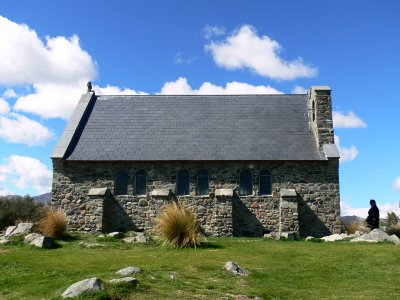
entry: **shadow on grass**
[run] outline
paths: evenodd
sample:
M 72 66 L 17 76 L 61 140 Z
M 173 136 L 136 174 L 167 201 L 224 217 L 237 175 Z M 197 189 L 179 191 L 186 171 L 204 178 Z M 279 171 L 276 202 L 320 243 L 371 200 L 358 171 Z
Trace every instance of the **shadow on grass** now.
M 207 249 L 223 249 L 224 247 L 224 246 L 220 244 L 215 242 L 206 241 L 204 242 L 200 242 L 200 246 L 199 244 L 198 248 Z
M 80 236 L 78 235 L 70 234 L 66 234 L 65 236 L 58 238 L 57 239 L 57 240 L 65 242 L 69 242 L 74 241 L 81 240 Z

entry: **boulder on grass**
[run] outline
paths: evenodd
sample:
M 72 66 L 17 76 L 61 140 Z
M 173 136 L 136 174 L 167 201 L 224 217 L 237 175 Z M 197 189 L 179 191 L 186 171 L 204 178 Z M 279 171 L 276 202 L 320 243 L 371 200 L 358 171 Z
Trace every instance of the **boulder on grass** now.
M 6 244 L 10 242 L 9 241 L 7 238 L 3 237 L 1 237 L 0 240 L 0 245 Z
M 395 244 L 398 245 L 400 245 L 400 238 L 394 234 L 390 236 L 389 235 L 389 240 Z
M 107 237 L 116 238 L 121 238 L 125 235 L 124 234 L 123 232 L 110 232 L 112 233 L 108 233 L 107 236 Z
M 235 263 L 231 261 L 229 261 L 225 264 L 224 269 L 225 269 L 228 271 L 229 271 L 235 275 L 243 276 L 247 276 L 248 275 L 248 271 L 241 267 Z
M 326 242 L 331 242 L 340 241 L 344 239 L 345 237 L 343 235 L 339 234 L 333 234 L 331 235 L 322 237 L 321 239 Z
M 85 292 L 96 292 L 103 289 L 102 281 L 98 278 L 94 277 L 92 278 L 85 279 L 83 280 L 75 283 L 70 286 L 66 289 L 62 295 L 62 298 L 70 298 L 75 297 Z
M 149 241 L 151 239 L 143 232 L 135 232 L 133 233 L 129 233 L 130 235 L 132 234 L 132 236 L 129 236 L 123 239 L 124 242 L 129 243 L 145 243 Z
M 54 241 L 53 237 L 48 237 L 41 235 L 37 233 L 33 233 L 26 235 L 24 241 L 29 244 L 40 248 L 49 249 L 54 247 Z
M 134 274 L 141 273 L 142 271 L 141 269 L 133 266 L 129 266 L 131 267 L 127 267 L 120 270 L 115 273 L 116 275 L 123 276 L 133 275 Z
M 124 283 L 128 283 L 134 286 L 136 286 L 139 282 L 136 278 L 132 277 L 125 277 L 121 278 L 115 279 L 110 280 L 110 283 L 115 284 Z
M 12 236 L 20 234 L 25 235 L 31 233 L 33 228 L 34 223 L 19 223 L 13 231 L 7 235 L 7 231 L 5 236 Z
M 369 233 L 364 234 L 351 240 L 351 242 L 370 242 L 375 243 L 379 242 L 388 241 L 393 242 L 388 234 L 381 230 L 376 228 Z
M 13 231 L 18 227 L 16 226 L 10 226 L 8 227 L 7 228 L 5 233 L 5 237 L 7 237 L 11 235 Z

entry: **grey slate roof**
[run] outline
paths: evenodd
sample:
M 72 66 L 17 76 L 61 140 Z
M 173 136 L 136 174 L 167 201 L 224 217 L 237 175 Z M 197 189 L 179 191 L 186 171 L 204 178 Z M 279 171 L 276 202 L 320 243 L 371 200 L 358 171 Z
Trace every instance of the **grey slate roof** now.
M 216 160 L 326 160 L 325 156 L 318 150 L 314 135 L 310 132 L 308 118 L 307 95 L 247 95 L 169 96 L 154 95 L 150 96 L 95 96 L 95 102 L 92 111 L 88 113 L 80 131 L 73 140 L 64 158 L 70 161 L 92 160 L 113 161 L 121 161 L 130 160 L 134 161 L 203 160 L 211 161 Z

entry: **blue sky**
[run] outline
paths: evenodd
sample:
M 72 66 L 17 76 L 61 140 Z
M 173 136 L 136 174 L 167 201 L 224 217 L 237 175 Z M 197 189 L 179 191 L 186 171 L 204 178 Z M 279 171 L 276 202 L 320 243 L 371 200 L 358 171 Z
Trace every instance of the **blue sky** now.
M 340 171 L 342 210 L 345 214 L 365 215 L 369 200 L 375 198 L 382 211 L 395 210 L 399 213 L 400 187 L 399 129 L 400 43 L 400 3 L 395 1 L 278 1 L 137 1 L 56 1 L 2 1 L 0 12 L 0 194 L 39 194 L 50 190 L 52 166 L 50 156 L 80 95 L 85 91 L 85 83 L 91 79 L 97 93 L 278 93 L 299 93 L 314 85 L 330 85 L 333 91 L 333 106 L 335 117 L 335 131 L 342 155 Z

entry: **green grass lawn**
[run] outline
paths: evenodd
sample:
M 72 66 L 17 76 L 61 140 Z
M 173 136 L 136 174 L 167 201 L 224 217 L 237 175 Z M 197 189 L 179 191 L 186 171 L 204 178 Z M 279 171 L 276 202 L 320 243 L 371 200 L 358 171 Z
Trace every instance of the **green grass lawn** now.
M 103 249 L 83 249 L 78 246 L 79 240 L 60 242 L 61 248 L 49 250 L 38 249 L 17 243 L 0 247 L 0 299 L 48 299 L 59 297 L 68 286 L 77 281 L 96 276 L 104 280 L 115 278 L 114 272 L 128 266 L 138 266 L 144 271 L 136 276 L 140 282 L 137 288 L 126 293 L 124 299 L 220 299 L 224 297 L 231 299 L 240 294 L 252 297 L 260 296 L 266 299 L 400 299 L 400 247 L 390 244 L 355 244 L 347 242 L 326 243 L 282 241 L 242 238 L 211 238 L 207 247 L 177 250 L 156 245 L 133 245 L 115 241 L 106 242 Z M 249 277 L 235 277 L 222 269 L 228 259 L 251 271 Z M 170 274 L 175 274 L 176 279 L 171 279 Z M 96 299 L 102 299 L 100 294 Z

